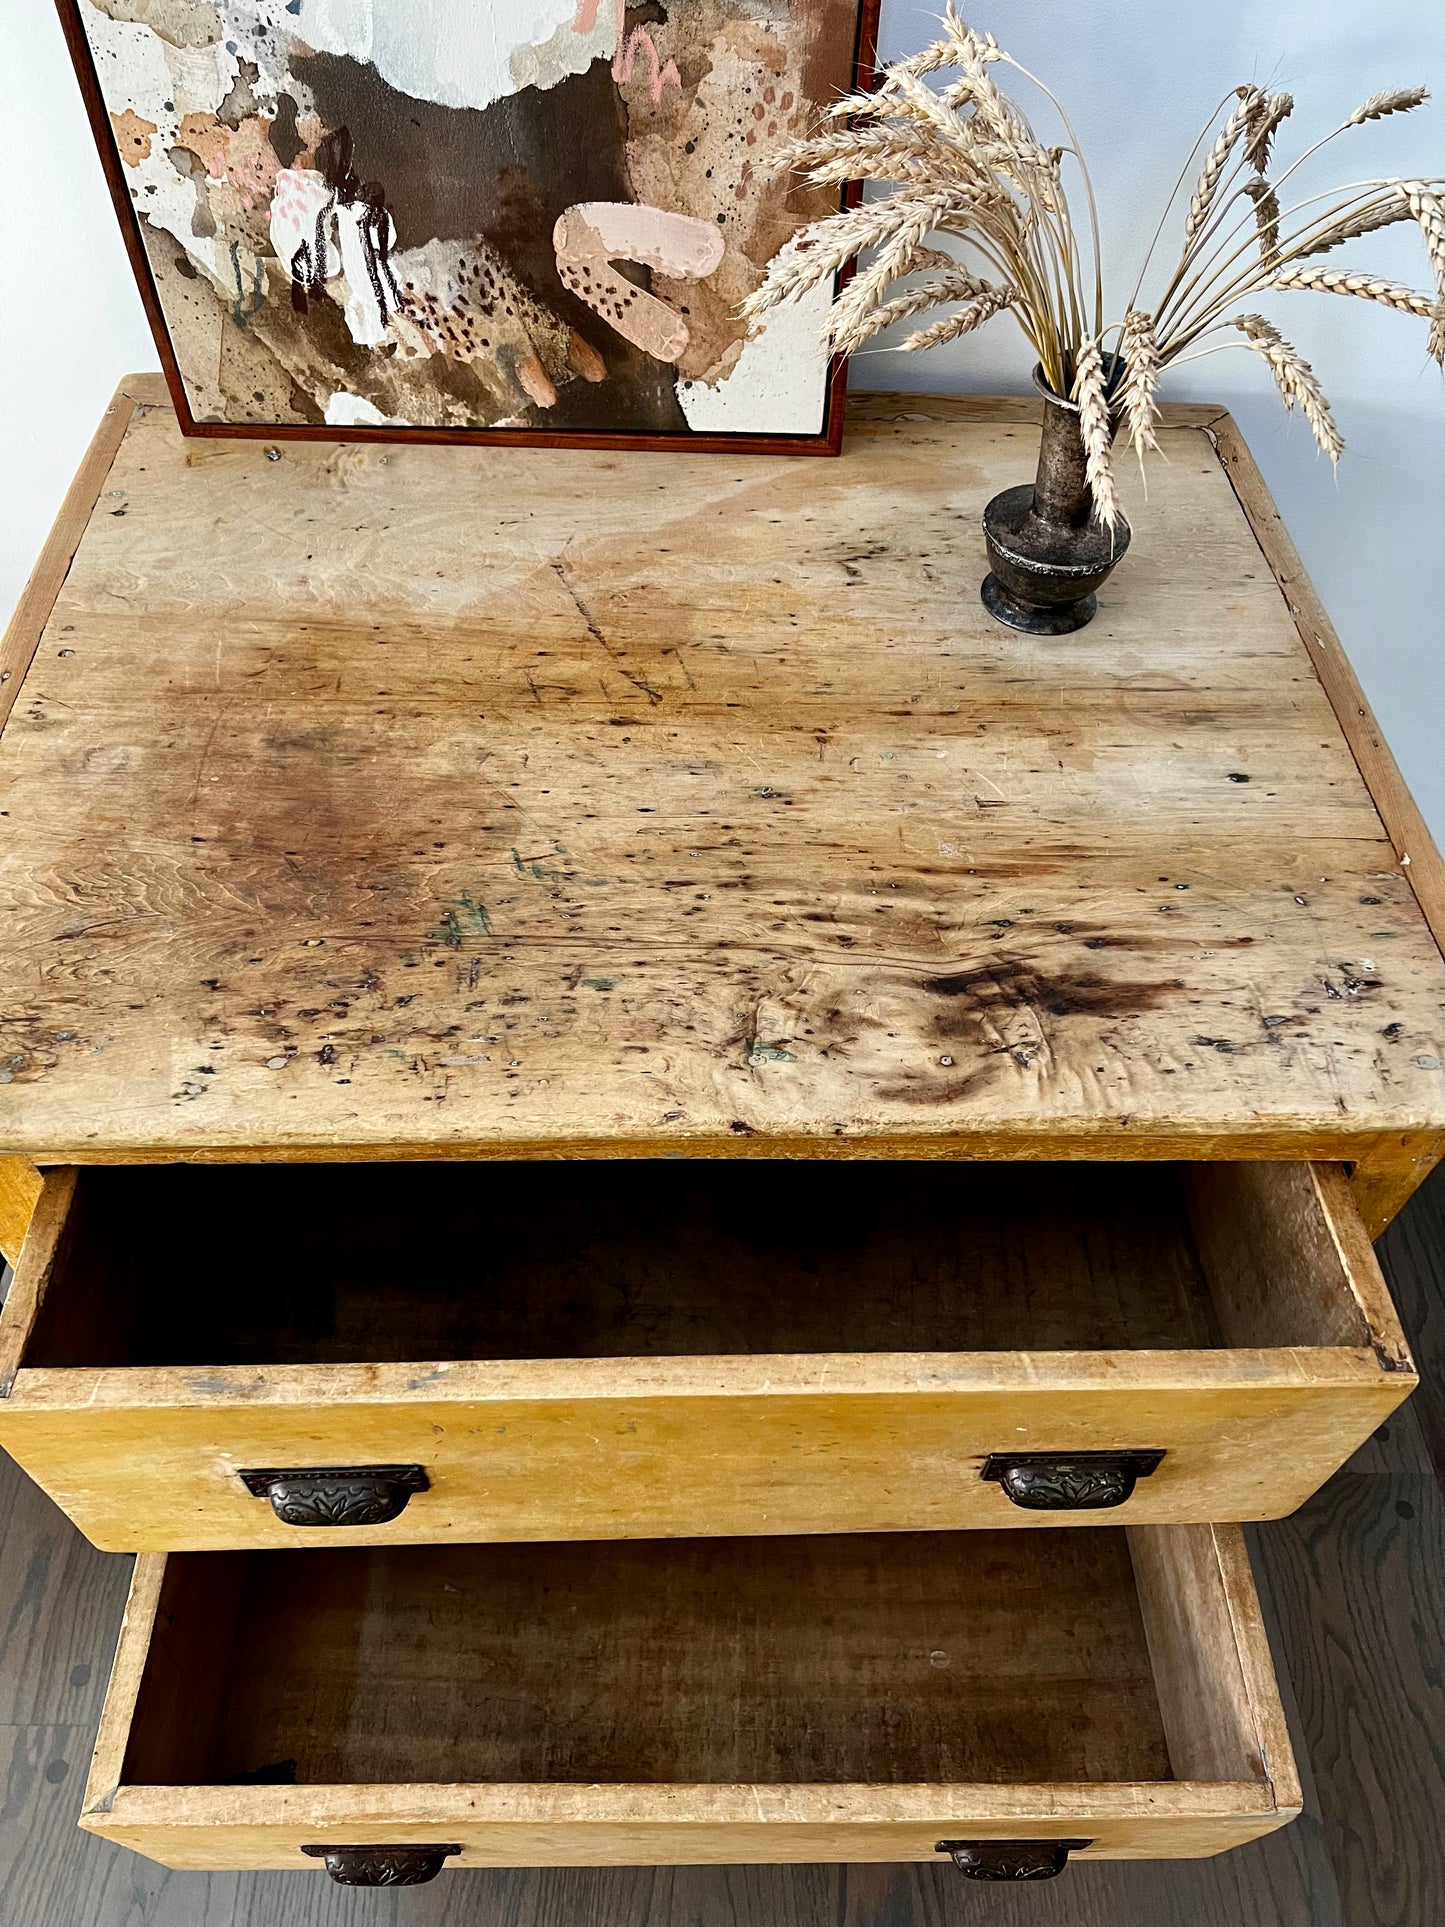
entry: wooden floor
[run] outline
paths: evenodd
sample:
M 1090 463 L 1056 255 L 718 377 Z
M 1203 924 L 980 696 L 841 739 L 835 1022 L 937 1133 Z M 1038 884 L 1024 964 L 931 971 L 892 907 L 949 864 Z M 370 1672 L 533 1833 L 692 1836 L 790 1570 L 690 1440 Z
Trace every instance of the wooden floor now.
M 1300 1823 L 1260 1845 L 1206 1864 L 1078 1866 L 1053 1888 L 975 1889 L 946 1868 L 767 1868 L 445 1874 L 430 1888 L 396 1894 L 345 1893 L 317 1874 L 176 1875 L 76 1831 L 74 1822 L 127 1584 L 129 1559 L 96 1553 L 6 1461 L 0 1464 L 0 1921 L 8 1927 L 577 1927 L 1064 1927 L 1436 1927 L 1445 1915 L 1445 1264 L 1445 1168 L 1394 1225 L 1383 1245 L 1388 1273 L 1427 1382 L 1418 1397 L 1295 1519 L 1253 1531 L 1253 1548 L 1306 1784 L 1307 1813 Z

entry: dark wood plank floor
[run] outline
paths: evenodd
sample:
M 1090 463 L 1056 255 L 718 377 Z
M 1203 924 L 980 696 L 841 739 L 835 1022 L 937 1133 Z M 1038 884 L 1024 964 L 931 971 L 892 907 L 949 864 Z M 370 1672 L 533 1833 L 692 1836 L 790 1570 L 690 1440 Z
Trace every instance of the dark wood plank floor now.
M 176 1875 L 80 1833 L 74 1823 L 126 1589 L 130 1560 L 95 1553 L 7 1461 L 0 1462 L 0 1907 L 3 1927 L 557 1927 L 1000 1927 L 1439 1927 L 1445 1919 L 1445 1168 L 1390 1230 L 1381 1251 L 1427 1381 L 1420 1395 L 1298 1516 L 1252 1532 L 1252 1546 L 1306 1783 L 1308 1810 L 1301 1823 L 1255 1847 L 1206 1863 L 1079 1865 L 1053 1886 L 995 1890 L 969 1886 L 946 1868 L 699 1869 L 445 1874 L 429 1888 L 390 1894 L 346 1893 L 318 1874 Z

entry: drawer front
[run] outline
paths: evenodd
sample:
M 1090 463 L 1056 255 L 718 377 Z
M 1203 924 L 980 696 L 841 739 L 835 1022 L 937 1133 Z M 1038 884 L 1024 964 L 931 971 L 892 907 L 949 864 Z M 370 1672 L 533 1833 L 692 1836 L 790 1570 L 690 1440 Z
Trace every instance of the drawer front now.
M 1181 1527 L 1043 1541 L 998 1534 L 610 1547 L 411 1549 L 316 1556 L 324 1565 L 251 1555 L 142 1556 L 137 1568 L 85 1802 L 83 1826 L 176 1869 L 316 1868 L 328 1849 L 447 1848 L 436 1867 L 940 1860 L 940 1843 L 1073 1843 L 1076 1858 L 1201 1858 L 1261 1836 L 1297 1814 L 1300 1794 L 1245 1549 L 1237 1528 Z M 777 1768 L 857 1766 L 863 1760 L 894 1770 L 887 1779 L 774 1780 Z M 235 1784 L 235 1766 L 255 1752 L 296 1773 L 299 1784 Z M 717 1780 L 718 1771 L 767 1759 L 768 1780 Z M 445 1780 L 447 1765 L 495 1768 L 503 1780 Z M 430 1627 L 419 1672 L 414 1613 Z M 1027 1777 L 1053 1763 L 1058 1780 Z M 556 1778 L 527 1778 L 544 1761 Z
M 1089 1842 L 1070 1851 L 1070 1861 L 1204 1859 L 1260 1838 L 1293 1818 L 1272 1806 L 1251 1809 L 1247 1793 L 1182 1785 L 1159 1788 L 1152 1812 L 1128 1811 L 1129 1797 L 1106 1793 L 1069 1799 L 1065 1789 L 1020 1787 L 1001 1800 L 987 1787 L 957 1799 L 937 1790 L 880 1788 L 867 1803 L 846 1800 L 846 1789 L 788 1789 L 791 1798 L 770 1800 L 775 1789 L 669 1789 L 665 1797 L 499 1799 L 492 1788 L 449 1788 L 412 1800 L 343 1797 L 299 1800 L 239 1788 L 223 1798 L 193 1795 L 188 1812 L 160 1791 L 122 1791 L 110 1813 L 85 1813 L 82 1827 L 170 1868 L 185 1871 L 321 1869 L 314 1846 L 459 1846 L 440 1869 L 636 1866 L 949 1863 L 940 1840 Z M 688 1818 L 668 1817 L 686 1807 Z
M 1018 1307 L 1001 1303 L 989 1329 L 1042 1342 L 1014 1349 L 731 1353 L 716 1350 L 709 1317 L 735 1342 L 754 1330 L 723 1299 L 698 1303 L 676 1340 L 715 1346 L 704 1355 L 625 1356 L 623 1345 L 671 1340 L 664 1282 L 641 1316 L 621 1298 L 544 1334 L 618 1355 L 211 1364 L 204 1344 L 262 1345 L 266 1335 L 197 1337 L 198 1363 L 146 1362 L 144 1344 L 129 1329 L 104 1330 L 147 1292 L 144 1263 L 98 1300 L 91 1274 L 135 1229 L 112 1221 L 114 1199 L 86 1199 L 87 1172 L 49 1175 L 0 1329 L 0 1441 L 100 1548 L 149 1551 L 385 1543 L 890 1531 L 1270 1518 L 1296 1509 L 1379 1425 L 1415 1385 L 1410 1356 L 1342 1174 L 1331 1166 L 1204 1166 L 1184 1175 L 1187 1243 L 1208 1282 L 1214 1330 L 1190 1345 L 1154 1302 L 1159 1250 L 1130 1240 L 1129 1218 L 1073 1231 L 1027 1252 Z M 1071 1346 L 1067 1292 L 1045 1269 L 1074 1266 L 1078 1291 L 1102 1273 L 1112 1295 L 1090 1330 L 1141 1334 L 1140 1348 Z M 970 1332 L 981 1322 L 944 1277 L 924 1314 L 877 1324 L 889 1337 Z M 868 1303 L 815 1317 L 801 1335 L 869 1340 Z M 990 1287 L 1003 1298 L 1014 1287 L 1005 1265 Z M 639 1238 L 637 1268 L 656 1262 Z M 947 1232 L 925 1224 L 920 1245 Z
M 525 1387 L 466 1397 L 466 1384 L 488 1378 L 486 1367 L 449 1367 L 453 1397 L 379 1396 L 364 1374 L 348 1372 L 328 1403 L 318 1387 L 238 1375 L 234 1396 L 219 1388 L 207 1402 L 100 1409 L 45 1408 L 45 1385 L 25 1389 L 0 1416 L 0 1441 L 99 1548 L 112 1551 L 221 1550 L 231 1547 L 715 1536 L 1204 1521 L 1277 1517 L 1300 1506 L 1396 1406 L 1407 1388 L 1362 1363 L 1357 1381 L 1322 1385 L 1294 1361 L 1236 1354 L 1222 1367 L 1208 1358 L 1154 1355 L 1129 1383 L 1123 1361 L 1018 1364 L 975 1357 L 902 1360 L 741 1361 L 732 1369 L 647 1368 L 646 1377 L 673 1386 L 617 1396 L 618 1367 L 565 1374 L 597 1385 L 525 1396 Z M 1035 1509 L 1013 1501 L 988 1462 L 1037 1457 L 1089 1473 L 1122 1453 L 1164 1454 L 1118 1508 Z M 324 1507 L 280 1511 L 239 1474 L 293 1470 L 326 1474 L 349 1492 L 357 1472 L 418 1467 L 425 1482 L 395 1515 L 373 1524 L 364 1506 L 323 1525 Z

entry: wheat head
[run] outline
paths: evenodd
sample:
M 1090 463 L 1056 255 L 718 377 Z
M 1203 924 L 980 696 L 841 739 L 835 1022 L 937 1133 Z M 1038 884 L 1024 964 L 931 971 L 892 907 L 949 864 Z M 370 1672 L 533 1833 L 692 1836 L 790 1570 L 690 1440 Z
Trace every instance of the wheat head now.
M 1019 300 L 1019 290 L 1005 285 L 988 289 L 958 311 L 905 338 L 899 346 L 901 352 L 916 352 L 929 349 L 972 332 Z
M 1277 193 L 1266 177 L 1260 174 L 1246 183 L 1245 191 L 1254 203 L 1262 261 L 1268 270 L 1277 267 L 1281 261 L 1280 240 L 1282 213 Z
M 1319 448 L 1337 465 L 1346 446 L 1311 364 L 1264 317 L 1250 314 L 1238 317 L 1231 324 L 1244 333 L 1250 344 L 1269 364 L 1287 409 L 1292 411 L 1297 405 L 1307 418 Z
M 1097 339 L 1084 342 L 1078 357 L 1074 398 L 1080 407 L 1080 421 L 1086 457 L 1086 470 L 1098 518 L 1112 535 L 1124 521 L 1112 464 L 1113 420 L 1107 393 L 1102 353 Z
M 1121 398 L 1124 416 L 1132 443 L 1142 463 L 1145 449 L 1159 449 L 1156 427 L 1161 415 L 1158 399 L 1162 376 L 1162 365 L 1153 318 L 1142 311 L 1133 310 L 1125 317 L 1120 348 L 1127 366 Z
M 1316 291 L 1363 298 L 1418 317 L 1433 318 L 1439 298 L 1419 293 L 1402 284 L 1361 270 L 1345 269 L 1328 270 L 1301 264 L 1292 264 L 1281 269 L 1272 283 L 1274 288 L 1290 291 Z
M 1241 87 L 1238 91 L 1240 102 L 1221 131 L 1206 160 L 1192 199 L 1186 222 L 1186 242 L 1193 240 L 1202 229 L 1213 206 L 1225 171 L 1239 139 L 1249 124 L 1255 102 L 1263 98 L 1259 88 Z
M 1430 98 L 1430 89 L 1424 85 L 1408 88 L 1386 90 L 1375 94 L 1354 111 L 1344 124 L 1346 128 L 1357 126 L 1395 114 L 1413 111 Z

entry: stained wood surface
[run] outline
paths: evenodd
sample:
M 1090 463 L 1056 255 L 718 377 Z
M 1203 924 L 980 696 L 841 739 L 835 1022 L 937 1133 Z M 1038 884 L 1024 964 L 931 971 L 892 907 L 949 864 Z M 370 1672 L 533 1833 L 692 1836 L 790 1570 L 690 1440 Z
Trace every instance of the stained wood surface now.
M 1225 1166 L 706 1161 L 670 1167 L 665 1188 L 648 1160 L 572 1166 L 559 1212 L 556 1163 L 123 1167 L 52 1170 L 0 1330 L 0 1440 L 100 1547 L 143 1551 L 335 1544 L 331 1529 L 285 1526 L 237 1475 L 259 1467 L 421 1464 L 430 1482 L 394 1521 L 345 1533 L 364 1544 L 1054 1527 L 1057 1516 L 1015 1508 L 982 1467 L 993 1452 L 1160 1450 L 1164 1460 L 1120 1511 L 1078 1515 L 1090 1526 L 1276 1517 L 1300 1505 L 1415 1387 L 1414 1366 L 1344 1177 L 1335 1167 L 1242 1163 Z
M 1235 421 L 1224 413 L 1207 430 L 1274 573 L 1302 641 L 1328 695 L 1357 762 L 1439 946 L 1445 951 L 1445 863 L 1407 786 L 1354 671 Z
M 1297 1785 L 1247 1559 L 1236 1527 L 1171 1527 L 1159 1557 L 1130 1558 L 1147 1529 L 1029 1538 L 988 1533 L 212 1555 L 140 1559 L 81 1824 L 177 1867 L 287 1867 L 307 1841 L 456 1840 L 476 1865 L 933 1859 L 939 1836 L 1087 1838 L 1096 1857 L 1190 1857 L 1224 1851 L 1288 1823 L 1298 1809 Z M 1183 1592 L 1191 1680 L 1215 1735 L 1203 1782 L 1178 1772 L 1166 1743 L 1155 1664 L 1179 1682 L 1167 1621 Z
M 0 730 L 8 719 L 76 552 L 94 511 L 98 497 L 134 415 L 136 405 L 123 384 L 107 407 L 58 513 L 43 550 L 0 639 Z
M 166 407 L 139 406 L 60 593 L 0 750 L 8 834 L 0 867 L 7 1002 L 0 1144 L 38 1157 L 742 1151 L 1149 1155 L 1241 1142 L 1263 1153 L 1361 1158 L 1372 1226 L 1384 1220 L 1445 1145 L 1445 968 L 1297 630 L 1203 428 L 1184 416 L 1099 622 L 1066 644 L 1020 639 L 977 607 L 983 501 L 1029 468 L 1029 405 L 869 397 L 855 405 L 845 455 L 830 464 L 465 449 L 184 444 Z
M 497 1783 L 508 1785 L 821 1784 L 1166 1780 L 1170 1769 L 1126 1540 L 1121 1530 L 1050 1538 L 969 1534 L 426 1548 L 171 1556 L 123 1777 L 128 1786 L 244 1784 L 281 1759 L 291 1761 L 297 1785 Z M 215 1702 L 211 1730 L 192 1744 L 151 1696 L 184 1672 L 189 1700 Z M 192 1641 L 190 1666 L 171 1657 L 171 1641 Z M 1244 1748 L 1235 1746 L 1232 1772 L 1208 1777 L 1243 1778 Z
M 1345 1476 L 1372 1482 L 1360 1500 L 1346 1498 L 1343 1476 L 1298 1519 L 1249 1534 L 1307 1787 L 1304 1819 L 1250 1847 L 1202 1862 L 1076 1864 L 1056 1886 L 990 1890 L 965 1884 L 943 1865 L 626 1868 L 448 1874 L 424 1889 L 401 1893 L 344 1893 L 313 1873 L 173 1873 L 75 1828 L 80 1792 L 132 1561 L 92 1552 L 41 1493 L 0 1459 L 0 1838 L 0 1915 L 37 1927 L 365 1927 L 461 1927 L 483 1918 L 515 1927 L 677 1927 L 774 1927 L 1067 1927 L 1432 1927 L 1443 1885 L 1438 1817 L 1445 1804 L 1445 1712 L 1438 1689 L 1445 1635 L 1436 1622 L 1445 1579 L 1445 1516 L 1418 1426 L 1445 1377 L 1445 1347 L 1435 1330 L 1445 1277 L 1445 1179 L 1436 1177 L 1396 1223 L 1384 1248 L 1390 1280 L 1427 1370 L 1427 1386 Z

